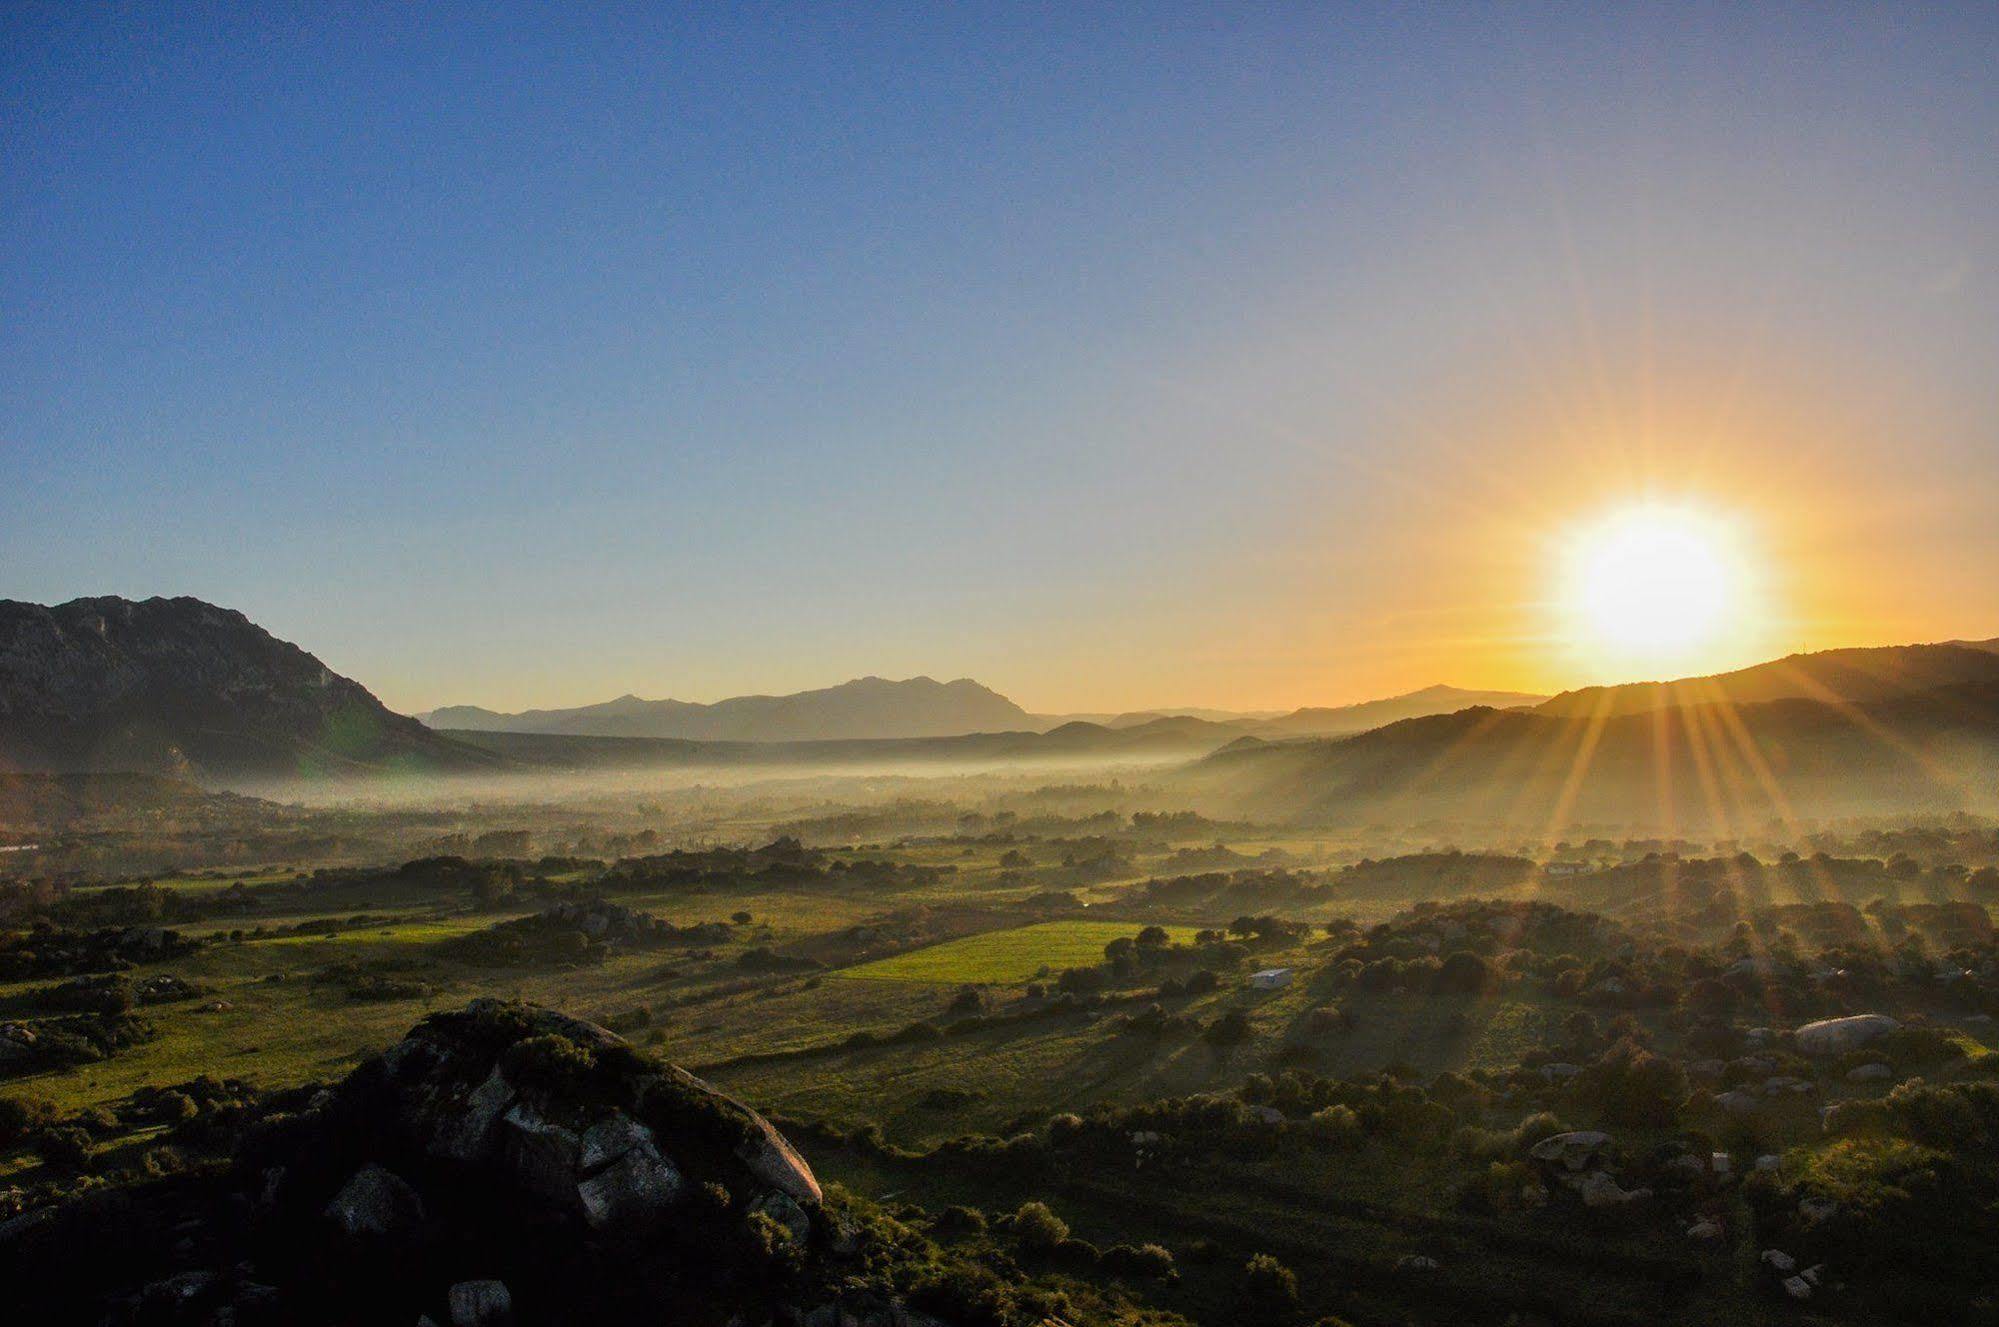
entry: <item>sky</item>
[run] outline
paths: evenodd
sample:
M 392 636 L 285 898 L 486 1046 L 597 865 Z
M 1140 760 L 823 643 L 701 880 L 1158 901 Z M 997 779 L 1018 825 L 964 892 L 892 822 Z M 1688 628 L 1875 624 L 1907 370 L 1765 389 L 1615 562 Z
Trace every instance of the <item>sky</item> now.
M 1797 649 L 1999 634 L 1999 6 L 1872 5 L 142 5 L 7 4 L 0 12 L 0 598 L 189 594 L 236 608 L 407 710 L 792 691 L 862 675 L 975 677 L 1037 711 L 1335 704 L 1439 683 L 1537 690 L 1731 666 Z M 1739 609 L 1730 629 L 1674 656 L 1612 648 L 1563 598 L 1577 544 L 1621 512 L 1662 504 L 1727 529 Z

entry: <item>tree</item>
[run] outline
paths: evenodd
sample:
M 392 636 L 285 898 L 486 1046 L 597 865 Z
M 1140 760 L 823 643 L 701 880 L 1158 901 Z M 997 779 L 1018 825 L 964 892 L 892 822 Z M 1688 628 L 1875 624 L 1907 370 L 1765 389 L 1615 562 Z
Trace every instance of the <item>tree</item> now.
M 1204 1039 L 1212 1045 L 1226 1047 L 1239 1045 L 1251 1039 L 1252 1029 L 1246 1013 L 1240 1009 L 1228 1011 L 1207 1028 L 1203 1035 Z
M 1170 936 L 1163 926 L 1149 925 L 1140 930 L 1136 938 L 1136 944 L 1142 948 L 1160 948 L 1170 944 Z
M 1473 994 L 1486 990 L 1493 980 L 1492 968 L 1488 961 L 1479 955 L 1468 951 L 1457 951 L 1446 958 L 1433 979 L 1433 989 L 1443 993 Z
M 1678 1108 L 1687 1093 L 1687 1075 L 1678 1063 L 1645 1050 L 1629 1037 L 1615 1044 L 1577 1079 L 1577 1094 L 1593 1105 L 1606 1123 L 1636 1127 L 1670 1127 L 1677 1120 Z

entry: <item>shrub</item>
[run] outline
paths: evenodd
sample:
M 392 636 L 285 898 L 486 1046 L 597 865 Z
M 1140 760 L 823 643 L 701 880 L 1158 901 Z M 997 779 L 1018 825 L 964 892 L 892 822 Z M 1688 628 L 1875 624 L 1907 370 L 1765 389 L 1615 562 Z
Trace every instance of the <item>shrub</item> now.
M 1617 1043 L 1577 1079 L 1578 1096 L 1593 1105 L 1607 1123 L 1634 1127 L 1670 1127 L 1677 1118 L 1678 1106 L 1687 1094 L 1686 1074 L 1677 1062 L 1646 1051 L 1628 1038 Z
M 563 1036 L 550 1033 L 524 1039 L 509 1047 L 501 1057 L 500 1067 L 506 1080 L 518 1089 L 551 1097 L 559 1095 L 590 1074 L 596 1065 L 591 1050 Z
M 0 1149 L 12 1148 L 22 1142 L 36 1130 L 45 1126 L 55 1118 L 55 1109 L 45 1101 L 29 1098 L 0 1097 Z
M 1269 1254 L 1255 1254 L 1246 1262 L 1243 1273 L 1243 1298 L 1251 1308 L 1266 1313 L 1283 1313 L 1294 1309 L 1299 1301 L 1296 1274 Z
M 1231 1010 L 1220 1017 L 1204 1031 L 1203 1038 L 1212 1045 L 1223 1047 L 1237 1046 L 1249 1041 L 1253 1034 L 1247 1014 L 1241 1010 Z
M 1445 959 L 1433 977 L 1433 990 L 1444 993 L 1473 994 L 1486 990 L 1493 982 L 1493 971 L 1488 961 L 1479 955 L 1466 951 L 1457 951 Z
M 943 1208 L 930 1223 L 933 1233 L 949 1236 L 981 1235 L 987 1231 L 988 1223 L 984 1213 L 976 1207 L 955 1205 Z
M 1314 1138 L 1333 1147 L 1344 1149 L 1358 1146 L 1365 1136 L 1359 1114 L 1351 1107 L 1341 1104 L 1332 1104 L 1314 1112 L 1309 1118 L 1309 1128 Z
M 1163 1278 L 1172 1275 L 1175 1270 L 1173 1255 L 1159 1244 L 1148 1243 L 1137 1247 L 1124 1244 L 1116 1245 L 1103 1252 L 1099 1263 L 1105 1270 L 1117 1275 Z
M 36 1139 L 36 1151 L 45 1164 L 56 1170 L 68 1172 L 81 1172 L 89 1169 L 94 1158 L 95 1150 L 91 1137 L 84 1129 L 73 1126 L 62 1126 L 45 1129 Z
M 1031 1252 L 1048 1253 L 1069 1236 L 1069 1227 L 1044 1202 L 1030 1201 L 1021 1205 L 1009 1220 L 1009 1230 L 1022 1249 Z
M 1541 1111 L 1523 1118 L 1512 1131 L 1512 1144 L 1515 1150 L 1525 1152 L 1541 1141 L 1560 1133 L 1568 1132 L 1568 1125 L 1551 1112 Z

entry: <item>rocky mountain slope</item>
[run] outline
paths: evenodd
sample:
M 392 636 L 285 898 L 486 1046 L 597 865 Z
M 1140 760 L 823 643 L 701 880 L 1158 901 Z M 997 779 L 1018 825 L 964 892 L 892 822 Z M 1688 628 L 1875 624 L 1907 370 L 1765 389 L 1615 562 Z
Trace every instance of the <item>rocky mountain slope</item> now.
M 140 771 L 206 779 L 354 774 L 390 770 L 466 770 L 501 767 L 501 759 L 446 739 L 383 706 L 365 687 L 333 672 L 306 651 L 274 637 L 239 613 L 190 598 L 131 600 L 107 597 L 76 600 L 52 607 L 0 600 L 0 768 L 41 771 Z

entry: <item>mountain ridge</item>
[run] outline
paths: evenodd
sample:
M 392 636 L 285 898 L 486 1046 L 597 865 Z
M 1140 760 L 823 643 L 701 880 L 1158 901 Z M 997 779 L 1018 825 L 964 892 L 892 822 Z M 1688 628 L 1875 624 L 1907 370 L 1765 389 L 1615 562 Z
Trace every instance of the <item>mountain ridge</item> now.
M 242 613 L 189 597 L 132 600 L 106 595 L 49 606 L 0 600 L 0 768 L 54 773 L 128 771 L 200 779 L 494 769 L 505 763 L 492 754 L 451 741 L 390 710 L 361 684 L 334 672 L 313 655 L 272 635 Z

